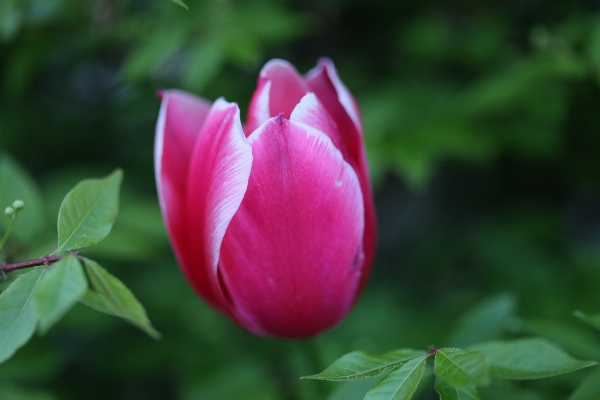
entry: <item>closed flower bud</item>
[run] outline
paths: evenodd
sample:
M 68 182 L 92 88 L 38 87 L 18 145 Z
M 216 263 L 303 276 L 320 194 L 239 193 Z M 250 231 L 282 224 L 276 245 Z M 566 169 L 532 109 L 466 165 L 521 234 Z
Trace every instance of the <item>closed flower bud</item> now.
M 356 102 L 339 78 L 331 60 L 323 59 L 307 75 L 301 76 L 291 64 L 281 60 L 272 60 L 263 67 L 250 105 L 246 125 L 241 124 L 239 107 L 220 98 L 213 103 L 178 90 L 161 91 L 161 107 L 156 130 L 155 169 L 160 204 L 170 239 L 178 261 L 188 280 L 202 298 L 250 331 L 262 335 L 285 337 L 308 337 L 333 327 L 349 312 L 368 276 L 375 251 L 375 216 L 364 145 L 362 121 Z

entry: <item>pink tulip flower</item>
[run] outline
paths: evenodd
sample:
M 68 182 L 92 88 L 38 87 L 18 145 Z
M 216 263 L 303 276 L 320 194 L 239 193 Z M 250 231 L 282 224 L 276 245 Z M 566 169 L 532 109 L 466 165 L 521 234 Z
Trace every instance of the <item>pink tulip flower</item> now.
M 159 200 L 169 236 L 177 259 L 189 282 L 204 300 L 253 333 L 262 335 L 295 338 L 307 337 L 321 332 L 337 324 L 350 310 L 369 274 L 375 251 L 375 216 L 363 138 L 362 120 L 355 100 L 340 79 L 331 60 L 322 58 L 315 68 L 302 77 L 291 64 L 281 60 L 272 60 L 263 67 L 249 108 L 246 126 L 241 124 L 239 107 L 220 98 L 213 103 L 178 90 L 161 91 L 162 102 L 156 130 L 155 167 Z

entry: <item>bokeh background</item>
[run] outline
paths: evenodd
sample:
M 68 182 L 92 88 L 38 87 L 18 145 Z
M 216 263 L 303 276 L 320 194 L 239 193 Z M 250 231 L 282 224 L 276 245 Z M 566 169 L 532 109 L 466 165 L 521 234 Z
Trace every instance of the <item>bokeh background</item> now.
M 167 0 L 0 0 L 0 148 L 24 166 L 39 185 L 45 211 L 33 219 L 29 245 L 20 247 L 21 257 L 48 252 L 55 244 L 54 222 L 63 195 L 82 178 L 104 176 L 117 167 L 125 169 L 121 211 L 111 236 L 87 252 L 128 285 L 144 305 L 163 339 L 158 343 L 124 322 L 78 305 L 44 337 L 36 337 L 0 368 L 0 396 L 4 399 L 167 399 L 361 400 L 373 380 L 338 384 L 300 380 L 300 376 L 315 373 L 346 352 L 359 349 L 378 353 L 401 347 L 464 346 L 486 339 L 530 335 L 545 336 L 580 358 L 600 360 L 600 336 L 572 315 L 574 310 L 600 313 L 600 2 L 594 1 L 506 0 L 477 1 L 309 0 L 188 0 L 189 11 Z M 213 100 L 220 96 L 239 103 L 244 115 L 262 64 L 274 57 L 288 59 L 304 74 L 323 56 L 330 56 L 362 108 L 379 222 L 378 256 L 371 280 L 356 308 L 339 327 L 307 343 L 253 337 L 202 303 L 187 285 L 174 260 L 159 213 L 153 177 L 153 136 L 159 105 L 154 91 L 177 86 Z M 493 383 L 480 391 L 485 399 L 565 399 L 590 370 L 528 383 Z M 419 394 L 420 399 L 436 399 L 430 380 Z

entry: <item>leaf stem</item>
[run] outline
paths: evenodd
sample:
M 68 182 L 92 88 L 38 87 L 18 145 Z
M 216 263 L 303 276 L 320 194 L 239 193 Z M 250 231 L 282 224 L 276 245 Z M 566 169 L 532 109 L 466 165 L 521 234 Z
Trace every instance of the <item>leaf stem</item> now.
M 8 272 L 16 270 L 21 269 L 37 266 L 45 265 L 47 266 L 54 263 L 59 261 L 65 257 L 70 254 L 63 254 L 54 256 L 48 255 L 35 259 L 24 261 L 12 263 L 2 263 L 0 267 L 0 271 L 4 276 Z

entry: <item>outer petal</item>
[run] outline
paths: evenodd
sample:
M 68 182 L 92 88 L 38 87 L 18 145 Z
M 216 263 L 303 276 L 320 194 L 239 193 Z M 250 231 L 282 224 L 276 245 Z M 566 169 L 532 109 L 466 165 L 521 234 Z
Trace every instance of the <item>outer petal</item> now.
M 219 98 L 213 105 L 202 129 L 201 134 L 194 148 L 190 163 L 184 212 L 187 243 L 180 253 L 180 260 L 184 271 L 196 290 L 211 304 L 229 313 L 229 303 L 221 288 L 217 271 L 221 242 L 231 219 L 238 209 L 247 187 L 252 161 L 252 150 L 244 135 L 240 120 L 239 110 L 236 104 L 227 102 Z
M 253 96 L 250 104 L 246 129 L 247 136 L 266 121 L 269 117 L 274 117 L 282 113 L 284 118 L 289 119 L 292 111 L 302 98 L 308 91 L 308 87 L 303 78 L 291 64 L 286 61 L 278 59 L 270 60 L 262 69 L 258 81 L 258 87 Z
M 162 102 L 156 129 L 155 144 L 155 171 L 159 201 L 168 232 L 176 254 L 180 253 L 186 234 L 184 226 L 185 219 L 183 212 L 188 170 L 193 148 L 198 137 L 211 105 L 209 102 L 182 91 L 174 90 L 170 90 L 161 92 Z
M 357 171 L 365 203 L 365 233 L 364 237 L 365 267 L 361 287 L 365 284 L 369 274 L 369 270 L 373 262 L 375 252 L 376 232 L 376 219 L 371 186 L 362 132 L 362 121 L 358 107 L 354 99 L 339 77 L 331 59 L 324 58 L 319 61 L 319 65 L 308 73 L 306 79 L 311 91 L 313 91 L 335 121 L 342 140 L 350 156 L 349 162 Z
M 285 120 L 280 116 L 269 120 L 250 136 L 254 159 L 246 194 L 226 233 L 221 250 L 221 271 L 239 321 L 247 328 L 257 333 L 287 337 L 302 337 L 312 335 L 332 326 L 344 316 L 352 304 L 360 279 L 364 219 L 363 200 L 357 176 L 328 138 L 322 132 Z

